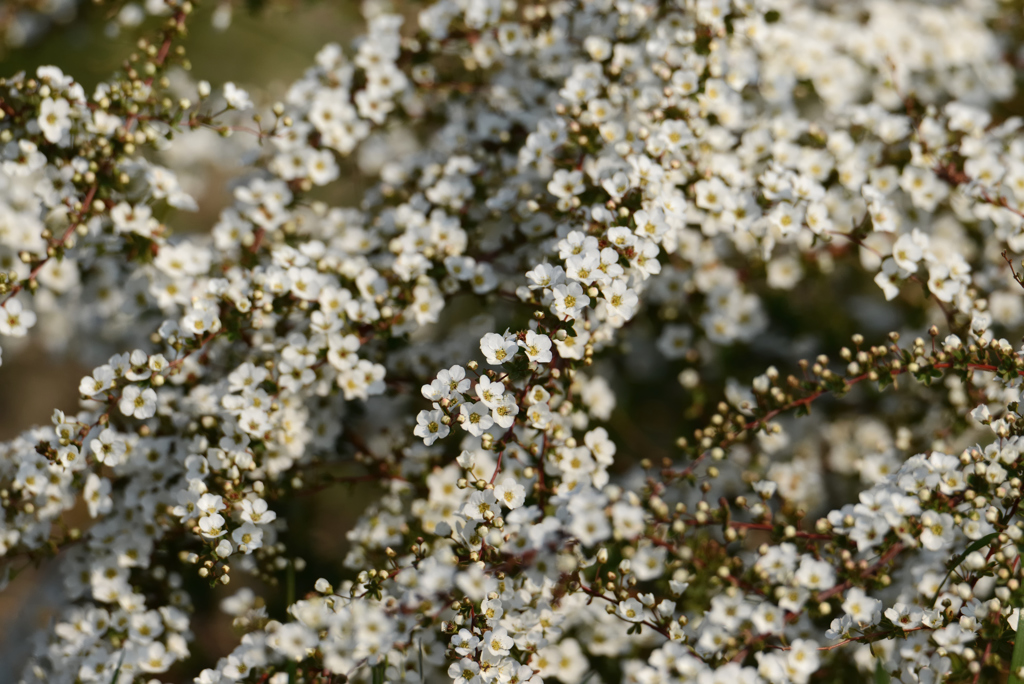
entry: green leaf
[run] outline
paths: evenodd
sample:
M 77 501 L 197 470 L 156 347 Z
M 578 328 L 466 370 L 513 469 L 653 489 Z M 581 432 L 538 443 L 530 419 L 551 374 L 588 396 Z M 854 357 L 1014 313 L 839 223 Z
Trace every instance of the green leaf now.
M 1012 656 L 1008 684 L 1024 684 L 1024 679 L 1017 674 L 1024 665 L 1024 629 L 1021 629 L 1022 625 L 1018 624 L 1018 629 L 1016 633 L 1014 644 L 1014 648 Z
M 959 564 L 971 553 L 985 547 L 998 537 L 999 533 L 995 532 L 985 536 L 969 545 L 962 553 L 955 556 L 946 564 L 948 571 L 931 599 L 933 604 L 946 582 Z
M 122 648 L 118 663 L 110 681 L 110 684 L 115 684 L 118 680 L 119 676 L 123 663 L 125 655 L 125 650 Z M 1016 651 L 1015 656 L 1016 658 Z
M 948 561 L 946 567 L 951 570 L 955 569 L 968 555 L 989 545 L 992 541 L 998 537 L 999 532 L 994 532 L 977 540 L 971 544 L 960 554 Z
M 874 684 L 890 684 L 891 680 L 890 674 L 885 670 L 882 659 L 876 659 L 876 666 L 874 674 Z
M 386 660 L 373 667 L 372 672 L 372 684 L 384 684 L 385 678 Z

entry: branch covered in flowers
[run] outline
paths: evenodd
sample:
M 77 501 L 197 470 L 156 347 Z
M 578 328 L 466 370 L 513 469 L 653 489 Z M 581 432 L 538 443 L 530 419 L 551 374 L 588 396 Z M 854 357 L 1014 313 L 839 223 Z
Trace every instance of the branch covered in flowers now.
M 1012 110 L 1021 13 L 1015 4 L 854 3 L 843 8 L 781 2 L 438 2 L 401 14 L 366 2 L 367 33 L 350 47 L 328 45 L 276 103 L 254 89 L 192 81 L 185 49 L 193 2 L 146 3 L 157 24 L 116 73 L 90 93 L 54 66 L 0 81 L 0 333 L 9 349 L 37 340 L 94 368 L 78 385 L 81 406 L 0 446 L 0 557 L 8 579 L 30 564 L 55 563 L 64 581 L 54 624 L 37 638 L 21 681 L 128 682 L 162 675 L 204 684 L 363 681 L 543 682 L 810 682 L 856 668 L 909 681 L 992 681 L 1009 673 L 1020 602 L 1021 353 L 1008 339 L 1024 320 L 1019 279 L 1005 253 L 1024 251 L 1024 152 Z M 377 497 L 347 533 L 341 567 L 299 556 L 309 534 L 298 516 L 312 494 L 359 486 Z M 192 157 L 244 160 L 227 204 L 206 232 L 175 235 L 176 212 L 196 210 L 203 178 Z M 195 635 L 212 592 L 244 584 L 219 604 L 243 635 L 231 653 L 207 653 Z M 836 362 L 815 353 L 835 331 L 898 329 L 876 346 L 857 333 Z M 358 170 L 368 188 L 354 207 L 326 200 Z M 71 524 L 80 503 L 91 523 Z

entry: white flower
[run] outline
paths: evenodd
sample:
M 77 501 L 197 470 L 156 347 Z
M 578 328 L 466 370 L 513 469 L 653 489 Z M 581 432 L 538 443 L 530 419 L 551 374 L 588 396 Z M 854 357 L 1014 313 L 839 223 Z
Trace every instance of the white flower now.
M 903 603 L 897 602 L 891 608 L 887 608 L 884 612 L 884 616 L 888 619 L 897 627 L 904 630 L 909 630 L 914 629 L 921 625 L 923 615 L 923 611 L 919 608 L 913 606 L 909 606 Z
M 35 325 L 37 318 L 35 313 L 30 310 L 24 308 L 20 300 L 16 299 L 10 299 L 0 306 L 0 334 L 16 337 L 22 337 L 26 335 L 29 329 Z
M 85 467 L 84 459 L 80 458 L 79 448 L 73 444 L 57 448 L 57 454 L 56 461 L 66 469 L 72 471 L 78 471 Z
M 267 645 L 290 660 L 299 660 L 305 657 L 310 649 L 316 648 L 319 641 L 317 633 L 305 625 L 294 622 L 290 622 L 279 627 L 267 640 Z
M 952 653 L 958 654 L 963 653 L 966 644 L 973 642 L 977 638 L 973 632 L 966 630 L 957 622 L 953 622 L 940 629 L 937 629 L 932 633 L 932 637 L 937 644 Z
M 641 622 L 645 619 L 645 615 L 643 605 L 637 600 L 633 598 L 629 598 L 617 604 L 616 614 L 625 620 L 632 622 Z
M 90 441 L 90 449 L 97 461 L 109 466 L 115 466 L 124 462 L 127 451 L 127 446 L 124 440 L 117 436 L 115 432 L 109 428 L 102 431 L 97 438 Z
M 598 277 L 602 275 L 599 269 L 601 265 L 601 255 L 598 251 L 593 250 L 576 255 L 570 256 L 566 261 L 566 277 L 572 280 L 577 281 L 585 285 L 589 285 L 595 282 Z
M 991 421 L 991 414 L 987 405 L 981 404 L 971 411 L 969 413 L 970 417 L 976 421 L 984 424 Z
M 487 333 L 481 339 L 480 348 L 488 364 L 498 366 L 512 359 L 518 348 L 518 346 L 514 336 L 507 334 L 503 335 L 499 335 L 495 333 Z
M 559 198 L 568 198 L 582 193 L 584 189 L 582 172 L 578 171 L 568 171 L 561 169 L 556 171 L 547 186 L 548 191 L 555 196 Z
M 461 680 L 465 682 L 472 681 L 480 670 L 480 665 L 474 661 L 466 658 L 456 660 L 450 664 L 447 671 L 447 675 L 452 678 L 453 682 L 457 683 Z
M 919 262 L 923 256 L 923 252 L 921 248 L 910 234 L 903 234 L 898 238 L 893 246 L 892 257 L 898 267 L 909 273 L 913 273 L 917 271 Z
M 224 535 L 226 531 L 224 527 L 226 521 L 220 514 L 214 513 L 200 518 L 199 525 L 202 535 L 208 538 L 216 538 Z
M 539 363 L 549 363 L 552 359 L 551 349 L 552 345 L 551 339 L 547 336 L 538 334 L 531 330 L 526 332 L 525 339 L 518 342 L 519 346 L 524 349 L 528 358 L 532 361 Z
M 893 259 L 887 258 L 882 263 L 882 267 L 878 274 L 875 276 L 874 281 L 882 290 L 886 300 L 890 301 L 899 295 L 900 288 L 897 282 L 900 272 L 900 268 Z
M 230 107 L 242 111 L 252 108 L 253 104 L 247 92 L 239 88 L 232 82 L 226 82 L 223 88 L 223 92 L 226 103 Z
M 516 416 L 519 412 L 519 408 L 517 404 L 516 399 L 508 394 L 503 394 L 492 410 L 492 416 L 494 423 L 503 428 L 509 428 L 513 425 Z
M 789 290 L 796 286 L 803 276 L 803 270 L 798 259 L 793 256 L 788 256 L 775 259 L 767 264 L 767 282 L 770 287 L 785 290 Z
M 159 226 L 158 221 L 152 217 L 152 210 L 148 205 L 140 204 L 133 206 L 125 202 L 120 202 L 110 210 L 110 217 L 117 232 L 122 233 L 134 232 L 147 237 L 151 237 Z
M 102 392 L 113 387 L 116 380 L 116 376 L 112 368 L 108 365 L 104 365 L 96 368 L 91 376 L 86 376 L 82 378 L 79 387 L 79 392 L 88 397 L 93 397 Z
M 557 315 L 572 318 L 578 318 L 583 309 L 589 306 L 590 298 L 584 292 L 579 283 L 573 282 L 566 284 L 558 284 L 551 290 L 554 297 L 552 309 Z
M 789 668 L 797 673 L 800 679 L 805 681 L 820 668 L 820 657 L 818 651 L 818 644 L 812 640 L 796 639 L 790 645 L 790 649 L 787 654 L 787 663 Z
M 268 524 L 274 521 L 277 517 L 276 513 L 268 508 L 267 502 L 263 499 L 256 499 L 254 500 L 246 499 L 242 501 L 242 510 L 241 517 L 243 521 L 255 524 Z
M 546 263 L 538 265 L 525 274 L 531 282 L 530 289 L 549 288 L 564 282 L 565 277 L 565 270 L 560 266 L 555 266 Z
M 450 643 L 457 654 L 464 657 L 469 655 L 475 651 L 477 646 L 481 640 L 469 630 L 465 628 L 461 628 L 458 633 L 452 636 Z
M 504 478 L 493 490 L 495 498 L 502 504 L 510 509 L 516 509 L 524 504 L 526 492 L 525 487 L 519 484 L 513 478 Z
M 667 549 L 646 543 L 638 545 L 637 552 L 631 560 L 631 567 L 638 580 L 645 581 L 652 580 L 664 574 L 667 553 Z
M 796 572 L 795 579 L 799 586 L 808 589 L 819 590 L 829 589 L 835 585 L 835 571 L 829 563 L 804 555 L 801 560 L 800 566 Z
M 215 332 L 220 328 L 220 320 L 215 310 L 211 308 L 202 307 L 204 308 L 193 308 L 182 320 L 182 328 L 194 335 L 206 335 L 210 333 Z
M 87 505 L 90 517 L 96 519 L 100 514 L 105 514 L 111 511 L 113 506 L 113 500 L 111 496 L 112 487 L 109 479 L 100 477 L 94 473 L 90 473 L 87 477 L 83 493 L 83 497 Z
M 437 379 L 444 387 L 447 391 L 446 398 L 457 394 L 467 393 L 471 386 L 471 381 L 465 376 L 465 370 L 462 366 L 456 365 L 446 370 L 441 370 L 438 374 Z
M 879 621 L 881 614 L 882 601 L 869 597 L 860 587 L 854 587 L 847 592 L 842 605 L 843 611 L 857 623 L 861 625 L 873 624 Z
M 424 443 L 428 446 L 432 445 L 437 439 L 446 437 L 450 431 L 449 427 L 442 420 L 444 416 L 443 412 L 439 410 L 428 411 L 424 410 L 417 415 L 417 425 L 414 431 L 414 435 L 423 439 Z
M 611 284 L 603 289 L 602 293 L 609 308 L 613 313 L 627 320 L 631 319 L 634 315 L 638 304 L 639 299 L 635 291 L 627 287 L 626 283 L 622 280 L 615 280 Z
M 195 507 L 200 511 L 206 514 L 212 514 L 224 509 L 225 505 L 221 496 L 209 493 L 206 493 L 199 497 Z
M 239 551 L 245 554 L 250 554 L 254 551 L 262 546 L 264 532 L 261 528 L 251 523 L 246 523 L 232 531 L 232 539 L 238 547 Z
M 920 519 L 922 527 L 921 536 L 921 543 L 923 547 L 931 551 L 939 551 L 952 543 L 955 529 L 953 519 L 951 515 L 930 510 L 925 510 Z
M 241 430 L 255 438 L 262 438 L 270 426 L 270 421 L 267 412 L 260 409 L 254 406 L 251 406 L 241 411 L 238 417 L 238 425 Z
M 476 394 L 480 401 L 490 408 L 496 408 L 500 403 L 505 390 L 504 384 L 500 382 L 492 382 L 486 375 L 482 375 L 475 389 Z
M 153 641 L 144 647 L 138 657 L 137 666 L 143 671 L 149 673 L 161 673 L 166 672 L 177 659 L 174 654 L 168 651 L 166 645 L 160 641 Z
M 509 655 L 510 650 L 514 643 L 512 639 L 504 628 L 500 628 L 485 633 L 483 637 L 482 642 L 490 654 L 494 656 L 502 656 Z
M 759 633 L 768 634 L 781 634 L 785 627 L 785 616 L 783 610 L 769 601 L 759 603 L 752 613 L 750 619 Z
M 135 385 L 129 385 L 124 388 L 119 405 L 120 411 L 125 415 L 141 420 L 155 416 L 157 395 L 152 388 L 142 389 Z
M 47 141 L 51 143 L 57 143 L 71 130 L 70 105 L 68 101 L 62 98 L 55 99 L 45 98 L 40 105 L 40 114 L 38 120 L 39 126 Z
M 472 435 L 477 437 L 481 435 L 494 424 L 489 408 L 481 402 L 475 402 L 473 403 L 464 403 L 459 407 L 461 416 L 465 419 L 461 421 L 461 427 Z
M 487 520 L 488 513 L 496 515 L 501 511 L 498 508 L 498 503 L 494 495 L 491 491 L 485 490 L 473 492 L 468 500 L 463 507 L 462 514 L 472 520 Z

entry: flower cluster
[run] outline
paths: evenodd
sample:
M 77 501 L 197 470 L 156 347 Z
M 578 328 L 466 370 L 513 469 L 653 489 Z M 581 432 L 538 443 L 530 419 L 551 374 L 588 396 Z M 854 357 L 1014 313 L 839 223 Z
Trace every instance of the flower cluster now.
M 79 382 L 80 407 L 0 445 L 0 559 L 6 580 L 30 563 L 54 563 L 63 578 L 54 624 L 36 637 L 21 682 L 126 682 L 185 677 L 201 684 L 451 679 L 456 684 L 600 681 L 804 684 L 851 668 L 906 682 L 995 680 L 1009 673 L 1019 615 L 1024 352 L 1008 341 L 1024 323 L 1024 281 L 1008 253 L 1024 250 L 1024 161 L 1012 64 L 1023 36 L 1020 3 L 802 2 L 784 0 L 564 1 L 437 0 L 413 14 L 366 1 L 367 32 L 351 46 L 327 45 L 278 103 L 257 90 L 191 80 L 184 40 L 196 10 L 191 0 L 161 0 L 120 10 L 119 25 L 142 36 L 124 69 L 88 92 L 70 76 L 50 66 L 0 80 L 0 336 L 10 359 L 35 340 L 94 369 Z M 370 485 L 377 496 L 345 535 L 340 567 L 299 557 L 306 531 L 294 516 L 311 492 Z M 245 161 L 209 230 L 175 235 L 168 217 L 197 209 L 203 179 L 195 163 Z M 245 584 L 219 604 L 242 635 L 231 653 L 194 653 L 211 590 Z M 365 189 L 355 207 L 336 205 L 330 191 L 358 172 Z M 67 524 L 84 509 L 89 525 Z

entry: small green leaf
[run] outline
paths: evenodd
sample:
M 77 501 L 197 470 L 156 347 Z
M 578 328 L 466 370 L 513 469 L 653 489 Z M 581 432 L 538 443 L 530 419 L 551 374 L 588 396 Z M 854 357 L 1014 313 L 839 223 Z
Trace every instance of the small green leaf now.
M 985 536 L 969 545 L 962 553 L 955 556 L 946 564 L 948 571 L 946 575 L 941 582 L 932 598 L 932 604 L 938 596 L 946 582 L 959 564 L 971 553 L 985 547 L 991 543 L 999 535 L 998 531 Z
M 110 684 L 115 684 L 118 680 L 120 671 L 122 667 L 124 659 L 125 654 L 125 650 L 122 649 L 117 665 L 110 681 Z M 1016 658 L 1016 651 L 1015 656 Z
M 876 663 L 873 680 L 875 684 L 890 684 L 891 678 L 884 665 L 884 660 L 875 653 L 873 644 L 869 647 L 872 655 L 876 656 Z
M 1018 674 L 1024 665 L 1024 629 L 1021 629 L 1022 625 L 1018 624 L 1018 629 L 1016 633 L 1014 644 L 1014 648 L 1011 661 L 1008 684 L 1024 684 L 1024 678 L 1021 678 Z
M 971 544 L 962 552 L 947 562 L 947 568 L 951 570 L 955 569 L 968 555 L 989 545 L 992 541 L 998 537 L 999 532 L 994 532 L 977 540 Z
M 890 674 L 885 670 L 882 659 L 876 659 L 876 666 L 874 674 L 874 684 L 890 684 L 891 680 Z

